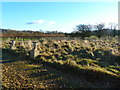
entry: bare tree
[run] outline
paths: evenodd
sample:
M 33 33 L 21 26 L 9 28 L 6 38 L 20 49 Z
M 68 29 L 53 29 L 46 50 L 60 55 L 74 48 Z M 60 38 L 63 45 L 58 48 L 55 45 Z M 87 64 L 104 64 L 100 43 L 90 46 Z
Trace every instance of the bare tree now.
M 82 38 L 87 37 L 89 37 L 91 35 L 91 31 L 90 30 L 92 29 L 92 25 L 89 25 L 81 24 L 76 26 L 77 32 L 78 32 L 82 33 L 80 35 Z
M 105 25 L 104 23 L 100 23 L 100 24 L 95 25 L 95 28 L 98 30 L 104 30 L 102 29 L 106 26 Z
M 93 29 L 93 25 L 88 24 L 87 26 L 89 31 Z
M 92 29 L 92 25 L 91 25 L 79 24 L 81 25 L 77 25 L 76 28 L 77 30 L 82 32 L 86 31 L 90 31 Z
M 103 35 L 104 31 L 105 24 L 104 23 L 100 23 L 96 25 L 94 25 L 94 27 L 97 31 L 98 30 L 96 34 L 98 37 L 99 38 Z
M 116 30 L 116 29 L 118 25 L 119 24 L 113 23 L 109 23 L 110 29 L 113 30 L 111 29 L 115 30 Z

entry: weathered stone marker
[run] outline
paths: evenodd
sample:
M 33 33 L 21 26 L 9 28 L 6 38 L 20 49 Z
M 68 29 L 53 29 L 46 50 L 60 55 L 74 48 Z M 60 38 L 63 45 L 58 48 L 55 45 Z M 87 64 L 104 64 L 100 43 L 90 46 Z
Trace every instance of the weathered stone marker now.
M 33 42 L 33 48 L 30 52 L 30 58 L 35 59 L 35 56 L 36 58 L 39 54 L 39 50 L 37 50 L 37 42 Z
M 12 45 L 11 48 L 10 46 L 11 50 L 15 50 L 16 49 L 15 45 L 15 41 L 14 40 L 10 40 L 12 41 Z
M 37 50 L 37 42 L 33 42 L 33 50 Z

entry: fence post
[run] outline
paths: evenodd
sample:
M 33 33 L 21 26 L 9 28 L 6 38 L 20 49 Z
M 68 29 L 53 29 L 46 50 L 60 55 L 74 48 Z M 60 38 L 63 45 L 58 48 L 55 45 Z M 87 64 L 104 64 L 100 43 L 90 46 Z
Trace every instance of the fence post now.
M 39 54 L 39 50 L 37 50 L 37 45 L 38 43 L 37 42 L 33 42 L 33 48 L 30 52 L 30 58 L 35 59 L 35 56 L 36 58 Z

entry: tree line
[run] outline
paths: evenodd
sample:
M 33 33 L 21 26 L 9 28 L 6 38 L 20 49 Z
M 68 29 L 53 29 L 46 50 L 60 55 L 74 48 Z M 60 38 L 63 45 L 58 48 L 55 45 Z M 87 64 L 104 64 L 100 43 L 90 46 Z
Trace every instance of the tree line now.
M 56 31 L 44 31 L 40 29 L 39 31 L 24 30 L 20 31 L 8 29 L 0 29 L 3 35 L 23 35 L 23 36 L 27 35 L 25 36 L 30 35 L 34 35 L 49 34 L 65 34 L 65 36 L 75 37 L 79 37 L 83 38 L 93 36 L 97 36 L 99 38 L 103 36 L 115 36 L 113 37 L 118 36 L 120 36 L 120 30 L 115 29 L 117 28 L 117 24 L 113 23 L 110 23 L 108 28 L 106 28 L 104 23 L 100 23 L 95 25 L 86 24 L 82 24 L 76 25 L 75 29 L 71 33 L 67 33 Z
M 39 31 L 25 30 L 20 31 L 9 29 L 0 29 L 3 35 L 22 35 L 24 36 L 27 35 L 25 36 L 30 35 L 35 35 L 48 34 L 63 34 L 63 32 L 53 31 L 45 31 L 41 30 Z
M 108 28 L 106 28 L 104 23 L 100 23 L 96 25 L 92 25 L 88 24 L 89 25 L 85 24 L 80 24 L 76 26 L 74 31 L 68 34 L 65 35 L 73 37 L 79 37 L 79 36 L 83 38 L 93 36 L 97 36 L 99 38 L 103 36 L 115 36 L 113 37 L 117 36 L 120 36 L 120 30 L 115 29 L 117 28 L 117 24 L 113 23 L 110 23 Z

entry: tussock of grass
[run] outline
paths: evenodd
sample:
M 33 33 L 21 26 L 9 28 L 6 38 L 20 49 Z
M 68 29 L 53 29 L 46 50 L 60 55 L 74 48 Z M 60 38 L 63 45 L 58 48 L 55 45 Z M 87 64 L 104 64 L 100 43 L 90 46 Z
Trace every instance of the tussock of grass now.
M 70 60 L 66 61 L 63 62 L 61 59 L 61 61 L 57 61 L 50 65 L 51 66 L 53 66 L 54 68 L 54 66 L 60 70 L 64 70 L 64 72 L 70 72 L 70 73 L 78 75 L 84 77 L 89 81 L 97 81 L 101 82 L 108 81 L 108 80 L 112 82 L 117 81 L 117 83 L 120 79 L 120 75 L 115 73 L 111 71 L 109 71 L 105 68 L 92 66 L 84 65 L 85 66 L 79 65 L 74 61 Z
M 90 75 L 96 76 L 96 75 L 102 78 L 104 78 L 101 76 L 106 76 L 104 77 L 108 76 L 113 77 L 120 77 L 120 76 L 110 71 L 109 72 L 106 68 L 98 67 L 100 66 L 95 67 L 97 66 L 82 65 L 78 65 L 75 61 L 71 60 L 64 61 L 60 60 L 60 61 L 55 60 L 54 63 L 55 67 L 56 66 L 60 65 L 62 69 L 63 68 L 67 68 L 67 69 L 72 72 L 76 72 L 76 73 L 85 75 L 85 74 L 89 77 L 93 77 Z M 55 65 L 56 62 L 57 65 Z
M 86 70 L 90 70 L 94 72 L 99 72 L 105 74 L 107 74 L 118 77 L 119 76 L 114 73 L 106 70 L 106 68 L 97 67 L 91 66 L 79 66 L 80 68 Z
M 25 66 L 32 67 L 40 67 L 40 65 L 32 65 L 29 64 Z

